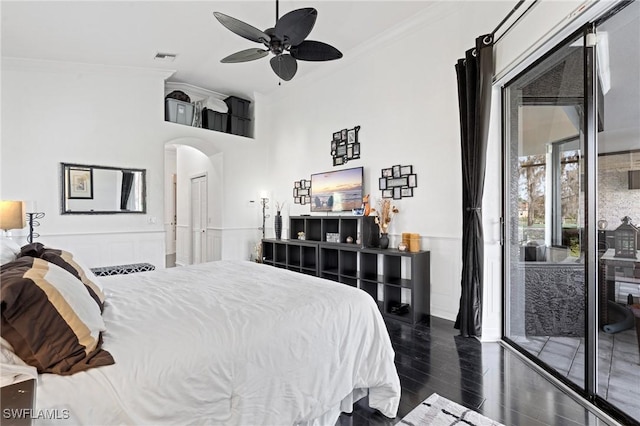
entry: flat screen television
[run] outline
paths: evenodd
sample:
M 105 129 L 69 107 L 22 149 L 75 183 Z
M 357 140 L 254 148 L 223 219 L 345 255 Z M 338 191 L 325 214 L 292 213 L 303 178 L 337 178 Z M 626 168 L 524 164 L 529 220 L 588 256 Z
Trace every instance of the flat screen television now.
M 360 208 L 362 204 L 363 194 L 363 167 L 354 168 L 320 173 L 311 175 L 311 212 L 331 212 L 350 211 L 356 208 Z

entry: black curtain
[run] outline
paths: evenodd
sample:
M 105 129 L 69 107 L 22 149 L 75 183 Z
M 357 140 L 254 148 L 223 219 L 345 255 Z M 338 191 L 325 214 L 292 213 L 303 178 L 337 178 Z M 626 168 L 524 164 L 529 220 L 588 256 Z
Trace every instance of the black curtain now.
M 132 187 L 134 178 L 134 174 L 131 172 L 122 171 L 122 180 L 121 197 L 120 206 L 121 210 L 126 210 Z
M 463 263 L 461 285 L 462 290 L 459 310 L 454 327 L 459 330 L 462 337 L 481 336 L 482 328 L 482 305 L 484 246 L 482 222 L 482 201 L 484 185 L 491 98 L 491 86 L 494 69 L 493 56 L 493 34 L 480 36 L 476 40 L 476 47 L 467 51 L 464 59 L 460 59 L 455 66 L 458 84 L 461 140 L 463 201 L 462 205 L 463 223 L 462 259 Z

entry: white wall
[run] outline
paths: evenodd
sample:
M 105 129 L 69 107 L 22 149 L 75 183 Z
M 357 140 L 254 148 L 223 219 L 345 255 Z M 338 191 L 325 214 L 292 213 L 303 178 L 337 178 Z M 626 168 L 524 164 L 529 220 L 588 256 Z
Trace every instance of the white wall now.
M 90 267 L 123 262 L 144 261 L 164 267 L 164 236 L 162 226 L 163 149 L 162 132 L 157 123 L 162 113 L 164 72 L 114 69 L 81 65 L 2 59 L 2 93 L 1 198 L 6 199 L 21 199 L 37 202 L 38 210 L 46 213 L 38 230 L 44 244 L 56 244 L 71 251 L 87 250 L 86 244 L 97 247 L 113 244 L 121 250 L 96 250 L 82 254 Z M 87 215 L 60 215 L 60 162 L 147 169 L 147 214 Z M 121 238 L 122 234 L 131 234 L 125 243 Z M 153 245 L 140 242 L 150 239 Z M 150 223 L 150 218 L 157 218 L 156 223 Z
M 352 55 L 345 56 L 338 71 L 329 75 L 315 75 L 312 84 L 300 79 L 267 99 L 268 109 L 262 119 L 273 124 L 260 136 L 269 143 L 270 185 L 274 199 L 289 202 L 285 212 L 291 215 L 309 212 L 309 208 L 292 204 L 293 182 L 316 173 L 333 169 L 330 153 L 330 140 L 334 131 L 360 125 L 361 159 L 350 162 L 342 168 L 365 166 L 365 189 L 375 201 L 379 199 L 378 180 L 382 169 L 397 164 L 413 166 L 419 180 L 413 198 L 405 198 L 396 203 L 400 211 L 391 227 L 393 246 L 402 232 L 413 232 L 422 234 L 422 247 L 431 251 L 431 314 L 454 320 L 458 310 L 461 268 L 461 177 L 458 108 L 455 63 L 474 43 L 475 37 L 489 31 L 513 5 L 503 2 L 468 2 L 463 9 L 457 4 L 444 2 L 429 8 L 429 14 L 419 15 L 403 29 L 396 29 L 392 38 L 382 38 Z
M 216 173 L 224 169 L 225 176 L 213 175 L 224 182 L 224 190 L 218 189 L 211 194 L 221 212 L 212 223 L 211 245 L 216 237 L 219 241 L 217 256 L 224 258 L 249 258 L 253 246 L 258 240 L 256 209 L 249 201 L 257 198 L 265 171 L 265 146 L 256 140 L 164 122 L 164 83 L 170 73 L 161 71 L 3 58 L 2 67 L 2 140 L 0 148 L 0 198 L 36 201 L 38 210 L 47 213 L 38 230 L 41 242 L 80 254 L 90 267 L 145 261 L 163 268 L 165 263 L 165 186 L 167 173 L 164 166 L 165 144 L 182 141 L 199 149 L 216 164 Z M 60 215 L 60 162 L 147 169 L 147 214 L 87 215 Z M 26 234 L 24 230 L 14 231 L 14 235 Z

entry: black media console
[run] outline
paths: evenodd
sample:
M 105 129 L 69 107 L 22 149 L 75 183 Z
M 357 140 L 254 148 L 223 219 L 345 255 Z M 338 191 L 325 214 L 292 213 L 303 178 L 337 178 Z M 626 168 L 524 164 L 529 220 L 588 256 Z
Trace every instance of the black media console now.
M 269 265 L 324 278 L 359 288 L 369 294 L 377 303 L 384 316 L 413 324 L 420 322 L 428 322 L 430 315 L 430 254 L 427 250 L 414 253 L 401 252 L 396 249 L 381 249 L 370 246 L 378 244 L 377 228 L 372 217 L 344 216 L 299 216 L 290 218 L 289 234 L 295 239 L 266 239 L 262 240 L 263 250 L 263 262 Z M 339 242 L 327 242 L 327 234 L 339 234 Z M 305 240 L 295 238 L 300 230 L 305 233 Z M 348 237 L 353 239 L 354 243 L 345 243 Z

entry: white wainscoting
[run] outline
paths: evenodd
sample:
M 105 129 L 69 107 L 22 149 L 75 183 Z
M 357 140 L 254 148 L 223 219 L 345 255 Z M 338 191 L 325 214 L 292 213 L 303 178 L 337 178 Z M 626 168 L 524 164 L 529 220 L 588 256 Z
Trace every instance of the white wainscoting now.
M 502 247 L 498 241 L 494 241 L 484 244 L 484 274 L 483 297 L 483 320 L 481 341 L 486 342 L 500 341 L 502 336 Z
M 35 241 L 42 243 L 46 246 L 66 250 L 76 255 L 89 267 L 96 267 L 145 262 L 153 264 L 157 269 L 165 268 L 165 232 L 161 230 L 153 231 L 107 232 L 63 234 L 43 234 Z
M 255 253 L 255 245 L 261 240 L 261 232 L 256 228 L 226 228 L 208 227 L 206 231 L 207 251 L 205 259 L 208 261 L 221 260 L 249 260 Z M 176 264 L 183 266 L 191 263 L 190 259 L 191 243 L 189 227 L 184 225 L 177 226 L 177 243 Z
M 189 265 L 191 262 L 191 244 L 190 227 L 187 225 L 176 225 L 176 265 L 181 266 Z
M 459 302 L 461 291 L 462 253 L 462 239 L 458 237 L 435 237 L 423 236 L 421 239 L 421 249 L 430 251 L 431 275 L 431 315 L 453 321 L 455 321 L 459 307 Z

